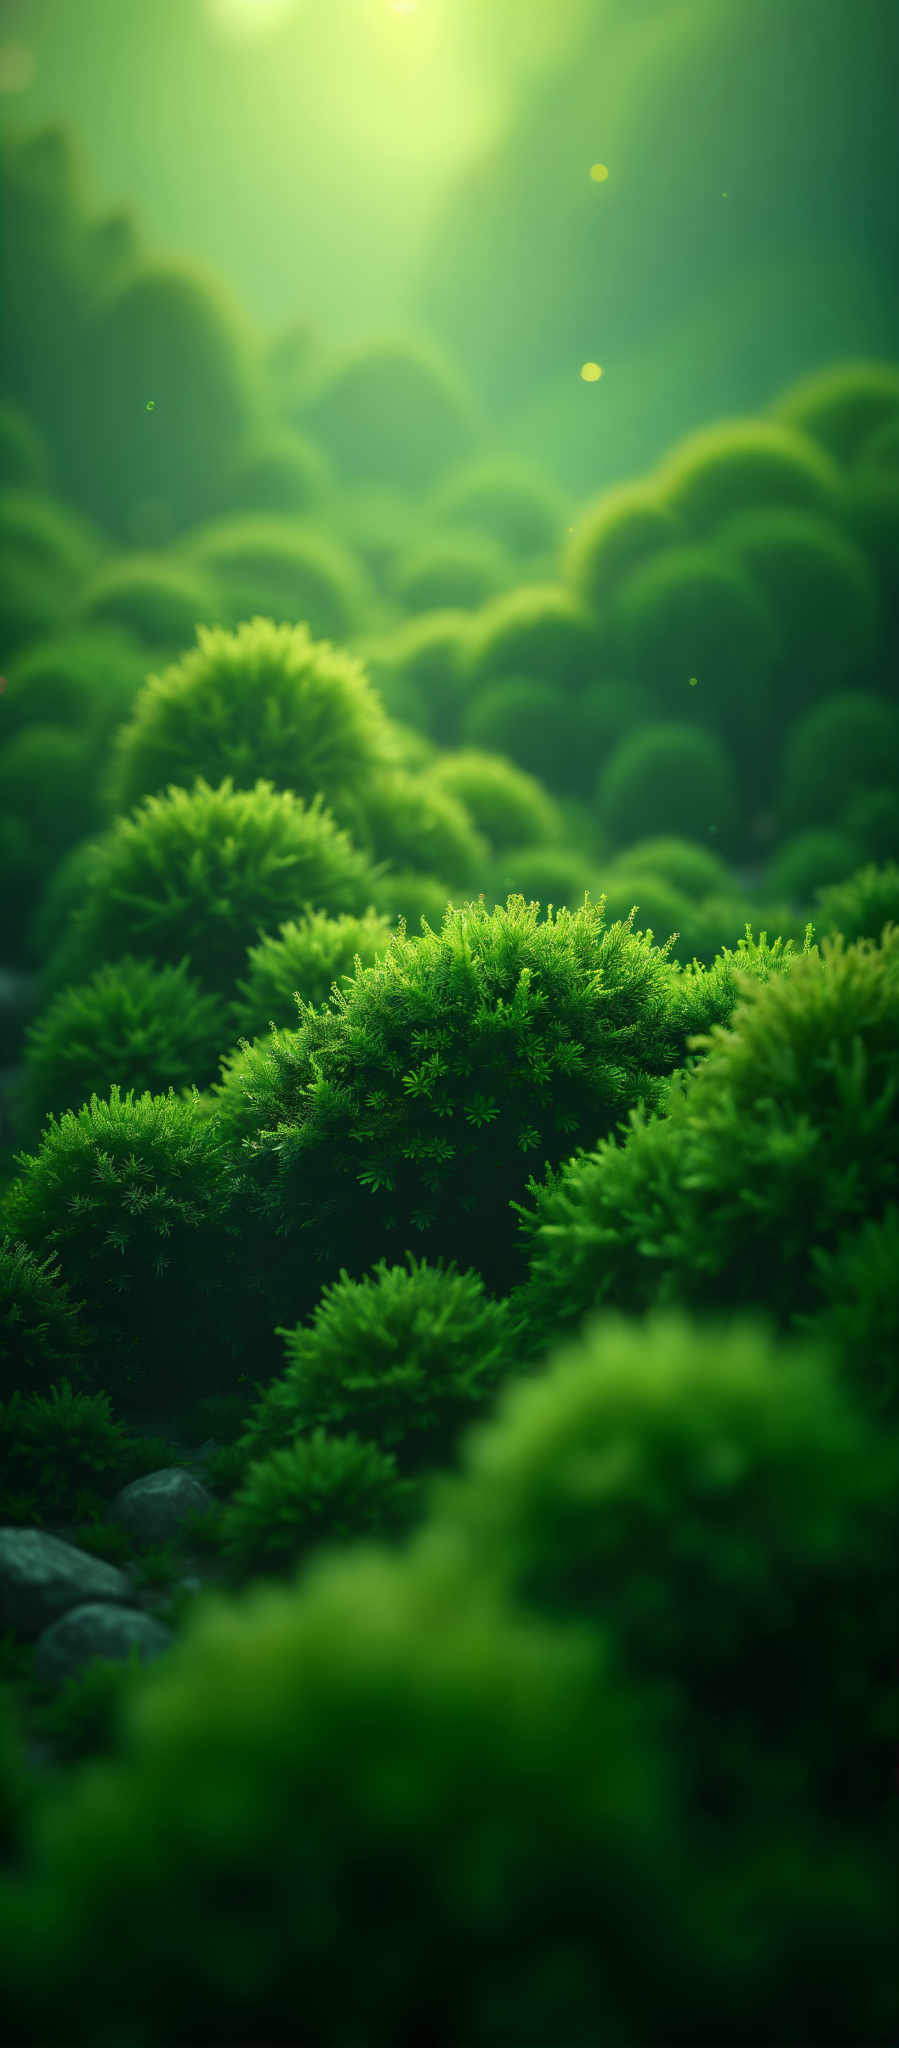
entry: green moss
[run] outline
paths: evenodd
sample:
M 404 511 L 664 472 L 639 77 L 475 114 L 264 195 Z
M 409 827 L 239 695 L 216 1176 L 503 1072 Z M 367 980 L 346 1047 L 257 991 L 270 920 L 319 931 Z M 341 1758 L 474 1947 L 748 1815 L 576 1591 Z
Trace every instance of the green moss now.
M 644 839 L 628 846 L 628 867 L 643 868 L 656 873 L 691 902 L 702 902 L 706 897 L 726 890 L 731 878 L 725 862 L 711 849 L 684 838 L 670 836 Z
M 357 629 L 372 597 L 363 567 L 338 540 L 322 534 L 316 526 L 272 515 L 249 513 L 220 519 L 184 538 L 183 560 L 215 580 L 219 593 L 217 615 L 208 623 L 233 627 L 262 614 L 278 624 L 305 624 L 313 637 L 344 641 Z
M 487 531 L 512 555 L 525 558 L 547 554 L 558 548 L 568 517 L 568 498 L 542 471 L 524 462 L 498 456 L 475 459 L 447 476 L 439 487 L 432 504 L 433 517 L 442 523 Z
M 595 779 L 596 763 L 588 714 L 582 708 L 582 699 L 564 696 L 552 683 L 512 676 L 478 688 L 464 707 L 459 725 L 459 738 L 462 746 L 503 755 L 541 780 L 555 793 L 577 791 L 586 795 Z
M 832 460 L 800 426 L 766 419 L 744 419 L 703 428 L 682 441 L 660 467 L 653 481 L 662 502 L 696 534 L 710 534 L 727 518 L 750 507 L 783 505 L 828 513 L 835 504 L 840 479 Z
M 229 2043 L 296 2038 L 297 2012 L 320 2041 L 408 2042 L 433 2029 L 435 2011 L 447 2041 L 513 2040 L 527 2048 L 555 2037 L 588 2048 L 600 2004 L 608 2031 L 651 2036 L 683 1980 L 684 1914 L 669 1918 L 684 1881 L 676 1773 L 659 1753 L 647 1707 L 598 1671 L 599 1650 L 469 1601 L 458 1613 L 429 1578 L 369 1545 L 348 1560 L 328 1559 L 309 1569 L 302 1587 L 256 1587 L 237 1610 L 219 1598 L 195 1624 L 188 1644 L 144 1673 L 126 1715 L 124 1754 L 93 1767 L 43 1819 L 31 1867 L 6 1888 L 0 1950 L 17 2034 L 83 2040 L 124 2028 L 138 2048 L 192 2035 Z M 712 2007 L 721 1996 L 721 1968 L 700 1936 L 691 1950 L 689 2009 Z M 149 1930 L 166 1921 L 167 1968 L 160 1971 Z M 334 1971 L 337 1934 L 351 1944 L 354 1969 Z
M 596 799 L 600 820 L 613 845 L 628 846 L 652 833 L 680 836 L 707 844 L 712 826 L 715 847 L 736 848 L 740 842 L 740 810 L 735 777 L 726 749 L 714 735 L 681 722 L 644 727 L 622 741 L 598 771 Z
M 222 1142 L 240 1147 L 248 1185 L 247 1214 L 255 1207 L 282 1236 L 287 1287 L 299 1289 L 293 1313 L 307 1300 L 317 1264 L 319 1286 L 344 1265 L 356 1276 L 382 1257 L 401 1258 L 408 1246 L 476 1268 L 496 1292 L 517 1276 L 516 1233 L 509 1206 L 536 1162 L 566 1156 L 580 1137 L 611 1128 L 639 1096 L 655 1101 L 675 1059 L 674 972 L 662 953 L 622 925 L 605 926 L 601 909 L 590 905 L 539 920 L 539 905 L 511 897 L 506 907 L 473 904 L 445 914 L 442 930 L 411 939 L 397 934 L 384 954 L 321 1012 L 307 1011 L 301 1028 L 232 1058 L 218 1096 Z
M 832 1253 L 843 1234 L 879 1217 L 896 1194 L 896 1103 L 892 1077 L 899 1033 L 899 930 L 890 927 L 879 948 L 866 939 L 847 949 L 840 935 L 788 963 L 789 971 L 746 983 L 726 1022 L 687 1042 L 704 1055 L 682 1090 L 671 1086 L 662 1125 L 603 1149 L 583 1171 L 592 1181 L 599 1234 L 579 1228 L 578 1262 L 606 1289 L 616 1287 L 614 1242 L 619 1242 L 626 1275 L 644 1261 L 646 1278 L 641 1284 L 701 1307 L 759 1307 L 784 1321 L 814 1306 L 817 1288 L 814 1252 Z M 553 1288 L 565 1288 L 565 1230 L 555 1233 Z M 693 999 L 705 1000 L 701 982 Z
M 862 855 L 861 846 L 846 831 L 821 826 L 800 832 L 783 842 L 766 870 L 766 885 L 775 895 L 800 906 L 809 906 L 819 888 L 844 881 L 858 868 Z
M 219 1540 L 222 1554 L 231 1576 L 240 1581 L 251 1574 L 275 1575 L 292 1574 L 320 1547 L 407 1532 L 419 1506 L 419 1488 L 398 1476 L 395 1458 L 353 1433 L 330 1437 L 324 1429 L 313 1429 L 308 1435 L 255 1461 L 222 1515 Z
M 849 801 L 838 820 L 839 825 L 862 849 L 868 860 L 877 863 L 890 863 L 899 858 L 899 786 L 892 788 L 875 788 L 858 791 Z
M 480 886 L 488 857 L 487 843 L 459 798 L 433 782 L 427 774 L 415 775 L 399 768 L 382 770 L 354 798 L 341 804 L 338 811 L 356 843 L 372 860 L 389 863 L 398 870 L 411 869 L 447 877 L 460 886 Z
M 287 1368 L 263 1393 L 238 1443 L 248 1460 L 260 1458 L 319 1427 L 338 1437 L 352 1431 L 394 1458 L 401 1473 L 413 1475 L 454 1462 L 457 1442 L 464 1427 L 490 1402 L 499 1383 L 517 1362 L 507 1304 L 488 1297 L 479 1275 L 407 1256 L 407 1264 L 390 1267 L 383 1260 L 358 1283 L 342 1271 L 339 1280 L 325 1289 L 309 1325 L 278 1331 L 285 1340 Z
M 660 552 L 678 543 L 684 534 L 681 523 L 649 484 L 628 482 L 603 493 L 583 509 L 566 544 L 563 561 L 566 578 L 582 601 L 602 614 L 626 577 Z
M 0 1410 L 0 1439 L 3 1449 L 3 1481 L 0 1490 L 0 1518 L 4 1522 L 37 1524 L 87 1520 L 88 1515 L 102 1513 L 103 1507 L 121 1487 L 156 1467 L 159 1447 L 130 1434 L 113 1417 L 107 1393 L 75 1390 L 65 1377 L 49 1386 L 49 1398 L 33 1390 L 25 1399 L 17 1390 Z M 15 1510 L 16 1496 L 28 1510 L 24 1514 Z
M 436 349 L 412 342 L 386 341 L 350 349 L 341 361 L 322 372 L 317 389 L 311 392 L 301 420 L 326 444 L 343 479 L 369 480 L 412 490 L 430 482 L 444 469 L 468 454 L 475 424 L 471 400 L 457 375 Z
M 83 373 L 74 407 L 84 444 L 90 435 L 91 461 L 85 468 L 84 490 L 99 514 L 123 538 L 138 540 L 143 507 L 150 501 L 160 507 L 165 539 L 208 513 L 219 500 L 228 467 L 252 423 L 258 401 L 255 344 L 241 313 L 219 282 L 187 262 L 145 262 L 100 301 L 86 329 Z
M 776 404 L 777 417 L 819 443 L 837 462 L 849 464 L 860 455 L 868 438 L 883 422 L 892 420 L 899 411 L 899 370 L 893 362 L 862 361 L 843 363 L 812 373 L 793 386 Z
M 108 1097 L 49 1120 L 35 1154 L 18 1154 L 19 1176 L 3 1199 L 4 1226 L 39 1257 L 58 1259 L 62 1279 L 78 1297 L 103 1383 L 123 1413 L 145 1408 L 150 1388 L 154 1400 L 207 1390 L 209 1375 L 220 1388 L 239 1338 L 235 1318 L 247 1280 L 233 1269 L 223 1221 L 230 1184 L 229 1168 L 212 1122 L 197 1112 L 191 1099 L 146 1094 L 138 1098 L 113 1086 Z
M 444 754 L 428 770 L 428 782 L 459 797 L 494 852 L 525 843 L 533 845 L 562 836 L 560 812 L 539 781 L 503 757 L 473 748 Z
M 77 1109 L 94 1095 L 105 1096 L 112 1081 L 137 1093 L 163 1093 L 170 1086 L 179 1091 L 193 1084 L 203 1085 L 216 1075 L 219 1057 L 231 1035 L 217 997 L 205 993 L 182 964 L 163 968 L 126 956 L 97 970 L 87 983 L 62 990 L 27 1028 L 22 1077 L 23 1101 L 30 1124 L 38 1128 L 47 1114 Z
M 6 1234 L 2 1235 L 0 1239 L 0 1383 L 4 1399 L 18 1388 L 25 1393 L 46 1392 L 60 1374 L 67 1373 L 77 1379 L 87 1377 L 86 1334 L 80 1315 L 81 1304 L 73 1301 L 53 1256 L 39 1257 Z M 5 1216 L 6 1190 L 0 1202 L 0 1221 Z
M 770 709 L 770 685 L 781 650 L 772 611 L 751 579 L 716 546 L 661 549 L 628 576 L 618 590 L 610 615 L 610 628 L 620 669 L 653 692 L 669 716 L 694 717 L 723 737 L 755 742 L 766 730 Z
M 474 611 L 513 581 L 514 564 L 500 544 L 489 536 L 450 533 L 423 541 L 397 564 L 391 581 L 394 595 L 405 611 L 413 615 L 457 609 Z
M 510 894 L 521 895 L 526 902 L 565 908 L 573 912 L 583 905 L 585 890 L 599 897 L 598 866 L 595 858 L 576 843 L 545 844 L 538 841 L 504 848 L 493 861 L 488 872 L 488 886 L 485 892 L 488 907 L 504 904 Z
M 776 696 L 778 711 L 800 708 L 811 696 L 841 687 L 877 655 L 881 634 L 880 600 L 876 580 L 862 550 L 833 522 L 816 515 L 788 508 L 764 507 L 741 513 L 721 526 L 716 537 L 721 548 L 735 557 L 761 590 L 774 614 L 782 650 L 781 671 Z
M 307 436 L 285 427 L 276 430 L 259 431 L 236 453 L 223 483 L 223 505 L 229 512 L 264 513 L 292 516 L 305 516 L 319 510 L 332 496 L 334 483 L 331 467 L 323 449 Z
M 96 967 L 127 953 L 162 967 L 184 960 L 205 989 L 230 999 L 249 947 L 263 931 L 271 931 L 302 909 L 362 913 L 371 899 L 375 873 L 317 800 L 307 808 L 288 791 L 277 791 L 263 780 L 250 790 L 236 790 L 228 779 L 214 790 L 199 779 L 190 792 L 173 786 L 164 797 L 150 797 L 130 817 L 120 817 L 92 852 L 84 896 L 52 962 L 48 978 L 55 986 L 87 977 Z
M 788 731 L 781 758 L 777 799 L 780 816 L 786 826 L 829 825 L 856 794 L 882 786 L 885 762 L 899 760 L 899 712 L 892 704 L 859 689 L 827 697 L 800 717 Z
M 309 804 L 319 793 L 326 802 L 362 789 L 388 754 L 388 721 L 359 661 L 329 643 L 312 640 L 305 626 L 274 625 L 270 619 L 256 618 L 233 631 L 199 628 L 196 644 L 162 674 L 151 676 L 135 703 L 132 720 L 118 733 L 109 784 L 112 805 L 119 812 L 172 783 L 188 788 L 198 776 L 214 786 L 230 775 L 236 788 L 246 789 L 263 777 Z
M 246 976 L 238 983 L 238 994 L 231 1011 L 231 1037 L 251 1037 L 264 1033 L 269 1025 L 296 1027 L 298 1007 L 309 1003 L 318 1008 L 326 1003 L 333 983 L 351 978 L 356 960 L 368 967 L 389 942 L 392 920 L 371 910 L 361 917 L 312 912 L 282 925 L 277 935 L 268 935 L 248 951 Z
M 625 1682 L 669 1688 L 670 1739 L 683 1749 L 690 1803 L 728 1824 L 788 1786 L 806 1810 L 875 1820 L 892 1781 L 894 1751 L 881 1723 L 883 1676 L 895 1654 L 886 1552 L 895 1523 L 897 1450 L 859 1410 L 818 1347 L 778 1343 L 755 1321 L 720 1321 L 704 1327 L 670 1311 L 639 1322 L 606 1312 L 528 1383 L 503 1390 L 495 1417 L 468 1436 L 463 1475 L 434 1482 L 434 1522 L 422 1541 L 445 1542 L 441 1518 L 458 1541 L 460 1565 L 530 1612 L 608 1628 Z M 821 1670 L 829 1673 L 830 1691 L 822 1699 Z
M 815 1314 L 796 1317 L 797 1324 L 835 1354 L 843 1380 L 873 1417 L 891 1431 L 899 1408 L 899 1294 L 895 1283 L 899 1264 L 899 1209 L 891 1204 L 879 1220 L 872 1219 L 842 1237 L 833 1251 L 813 1250 L 820 1304 Z
M 43 491 L 49 488 L 51 469 L 49 451 L 40 431 L 24 409 L 15 403 L 5 400 L 0 405 L 0 487 L 12 486 L 30 491 Z
M 22 821 L 44 875 L 68 848 L 103 822 L 96 743 L 91 735 L 59 726 L 34 723 L 21 726 L 0 754 L 0 808 Z
M 107 627 L 84 631 L 67 631 L 54 638 L 44 638 L 28 646 L 9 663 L 2 712 L 4 734 L 9 739 L 24 726 L 33 724 L 60 726 L 96 736 L 98 747 L 129 714 L 146 672 L 145 657 L 136 640 L 127 632 Z
M 553 685 L 559 693 L 579 691 L 596 679 L 602 645 L 598 627 L 585 606 L 561 585 L 535 585 L 518 587 L 491 600 L 473 620 L 465 654 L 465 667 L 472 684 L 478 686 L 521 675 Z
M 899 864 L 892 862 L 879 867 L 872 863 L 843 880 L 819 890 L 815 921 L 822 933 L 841 933 L 848 944 L 864 937 L 877 942 L 887 922 L 899 927 Z
M 107 624 L 124 628 L 150 649 L 175 651 L 192 642 L 197 625 L 216 614 L 220 602 L 213 581 L 184 567 L 175 560 L 144 554 L 130 554 L 104 565 L 88 582 L 79 599 L 78 614 L 89 626 Z

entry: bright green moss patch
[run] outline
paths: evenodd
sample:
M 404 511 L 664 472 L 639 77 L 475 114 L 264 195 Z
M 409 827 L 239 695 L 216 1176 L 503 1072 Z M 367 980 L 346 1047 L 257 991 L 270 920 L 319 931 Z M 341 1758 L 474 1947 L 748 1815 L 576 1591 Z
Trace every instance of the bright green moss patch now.
M 279 626 L 259 616 L 232 631 L 200 628 L 195 645 L 162 674 L 151 676 L 136 702 L 131 720 L 118 734 L 109 791 L 116 810 L 123 810 L 174 783 L 188 788 L 199 776 L 214 786 L 229 775 L 239 790 L 265 778 L 310 804 L 320 793 L 325 801 L 363 788 L 389 754 L 389 728 L 380 704 L 359 661 L 330 643 L 314 641 L 305 626 Z
M 372 910 L 359 917 L 312 912 L 282 925 L 277 935 L 268 935 L 248 951 L 246 972 L 231 1010 L 232 1036 L 251 1038 L 266 1031 L 268 1025 L 296 1027 L 298 1008 L 310 1004 L 319 1008 L 327 1002 L 333 983 L 352 978 L 356 962 L 368 967 L 389 942 L 393 923 L 389 918 Z
M 185 959 L 203 987 L 230 999 L 250 944 L 304 908 L 361 914 L 370 904 L 373 870 L 317 800 L 308 807 L 287 791 L 276 791 L 264 780 L 250 790 L 236 790 L 227 778 L 216 790 L 199 780 L 190 792 L 173 786 L 164 797 L 150 797 L 131 816 L 119 818 L 92 853 L 85 893 L 52 965 L 55 983 L 85 978 L 98 966 L 129 953 L 164 967 Z

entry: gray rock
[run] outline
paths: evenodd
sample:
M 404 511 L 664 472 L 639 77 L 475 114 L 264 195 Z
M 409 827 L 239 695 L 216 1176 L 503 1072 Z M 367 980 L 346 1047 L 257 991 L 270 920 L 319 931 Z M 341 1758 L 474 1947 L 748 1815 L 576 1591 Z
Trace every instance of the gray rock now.
M 182 1467 L 169 1467 L 143 1476 L 121 1489 L 108 1509 L 108 1519 L 123 1527 L 138 1541 L 151 1545 L 164 1543 L 179 1530 L 191 1514 L 208 1511 L 215 1505 L 213 1497 L 201 1483 Z
M 92 1600 L 74 1607 L 44 1630 L 36 1644 L 33 1660 L 34 1675 L 43 1680 L 59 1684 L 79 1672 L 94 1658 L 101 1657 L 126 1661 L 136 1644 L 142 1664 L 164 1653 L 175 1639 L 172 1630 L 140 1610 Z
M 127 1602 L 134 1596 L 130 1577 L 120 1569 L 60 1539 L 36 1529 L 0 1527 L 0 1627 L 14 1630 L 21 1636 L 32 1640 L 69 1610 L 87 1601 Z

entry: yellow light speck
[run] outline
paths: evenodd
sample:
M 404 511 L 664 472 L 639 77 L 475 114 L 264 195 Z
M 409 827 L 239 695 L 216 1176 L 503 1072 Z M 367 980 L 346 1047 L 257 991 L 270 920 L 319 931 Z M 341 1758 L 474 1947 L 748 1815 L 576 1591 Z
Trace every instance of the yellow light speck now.
M 692 676 L 689 680 L 690 687 L 696 687 L 698 683 L 698 678 Z
M 603 182 L 607 180 L 609 175 L 608 167 L 604 164 L 600 163 L 596 163 L 591 166 L 590 174 L 591 179 L 595 182 Z
M 582 380 L 588 382 L 596 382 L 602 375 L 602 369 L 596 362 L 586 362 L 582 367 L 580 373 Z

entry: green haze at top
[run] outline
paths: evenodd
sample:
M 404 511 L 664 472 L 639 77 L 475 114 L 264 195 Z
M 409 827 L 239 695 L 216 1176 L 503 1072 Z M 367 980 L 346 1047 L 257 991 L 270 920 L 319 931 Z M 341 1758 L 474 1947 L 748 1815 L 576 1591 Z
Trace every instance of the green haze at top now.
M 352 338 L 404 319 L 429 218 L 451 181 L 501 130 L 510 101 L 555 50 L 566 45 L 586 0 L 556 0 L 547 14 L 503 0 L 416 0 L 400 9 L 388 0 L 156 0 L 140 6 L 117 0 L 5 0 L 0 43 L 15 54 L 0 70 L 0 120 L 31 125 L 48 118 L 69 120 L 85 146 L 100 203 L 133 205 L 158 250 L 200 258 L 220 271 L 268 328 L 308 317 L 333 336 Z

